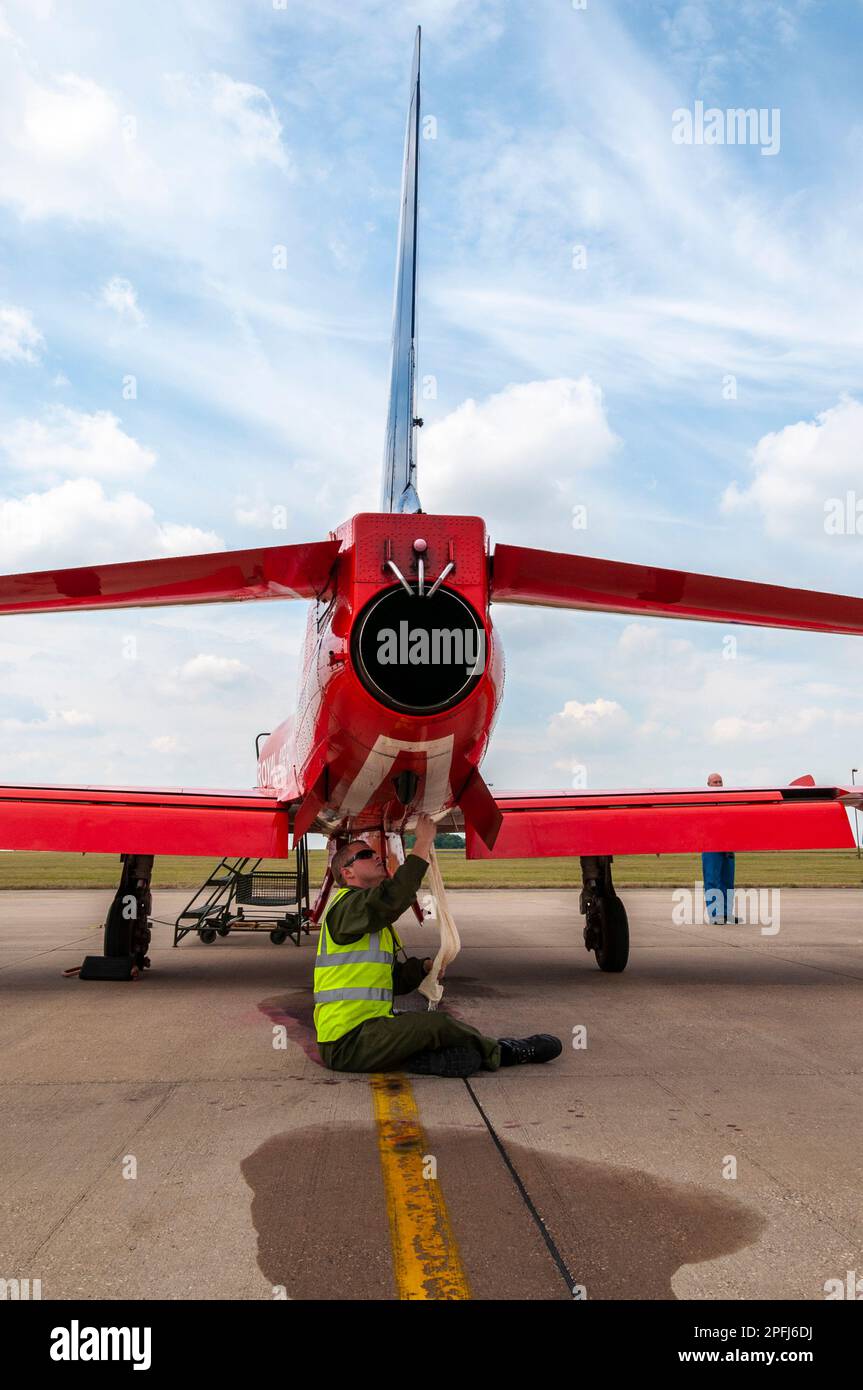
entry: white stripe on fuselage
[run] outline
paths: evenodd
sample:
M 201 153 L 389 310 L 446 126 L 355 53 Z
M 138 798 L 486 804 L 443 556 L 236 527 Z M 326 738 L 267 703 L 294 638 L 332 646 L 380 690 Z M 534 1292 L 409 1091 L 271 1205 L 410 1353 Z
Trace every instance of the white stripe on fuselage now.
M 367 756 L 365 762 L 349 787 L 338 809 L 343 815 L 356 815 L 364 810 L 401 752 L 425 753 L 426 757 L 426 777 L 419 811 L 433 813 L 440 811 L 451 794 L 450 779 L 454 736 L 450 734 L 440 739 L 424 741 L 403 741 L 381 734 Z

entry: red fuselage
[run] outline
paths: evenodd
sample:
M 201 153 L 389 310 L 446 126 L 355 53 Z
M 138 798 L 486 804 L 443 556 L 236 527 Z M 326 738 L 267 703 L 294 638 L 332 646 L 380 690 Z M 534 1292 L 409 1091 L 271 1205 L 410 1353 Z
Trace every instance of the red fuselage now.
M 333 829 L 400 829 L 409 816 L 423 810 L 431 814 L 450 808 L 486 752 L 502 693 L 504 662 L 489 616 L 489 561 L 485 523 L 477 517 L 363 513 L 352 518 L 332 534 L 342 543 L 329 587 L 310 608 L 299 682 L 296 716 L 284 722 L 262 744 L 258 765 L 258 786 L 277 791 L 281 800 L 316 798 L 318 820 Z M 434 710 L 410 708 L 434 698 L 423 693 L 441 679 L 441 669 L 420 664 L 400 670 L 394 665 L 392 679 L 412 681 L 410 696 L 394 702 L 370 677 L 358 638 L 378 620 L 371 617 L 401 603 L 403 638 L 427 618 L 435 602 L 417 593 L 420 557 L 424 561 L 426 593 L 447 564 L 454 565 L 438 593 L 453 609 L 468 604 L 485 648 L 481 670 L 463 691 Z M 410 598 L 387 561 L 391 560 L 416 592 Z M 423 658 L 424 646 L 415 640 L 410 656 Z

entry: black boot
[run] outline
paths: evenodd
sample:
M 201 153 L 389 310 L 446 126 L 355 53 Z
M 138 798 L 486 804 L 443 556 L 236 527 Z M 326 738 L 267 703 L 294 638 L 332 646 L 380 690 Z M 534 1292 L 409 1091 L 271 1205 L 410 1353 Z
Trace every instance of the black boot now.
M 506 1038 L 498 1039 L 501 1049 L 501 1067 L 529 1063 L 538 1063 L 551 1061 L 562 1053 L 562 1042 L 557 1037 L 547 1034 L 537 1034 L 524 1039 Z
M 408 1059 L 404 1064 L 405 1069 L 415 1074 L 451 1077 L 465 1077 L 473 1075 L 480 1069 L 482 1062 L 481 1056 L 477 1049 L 469 1045 L 457 1045 L 418 1053 Z

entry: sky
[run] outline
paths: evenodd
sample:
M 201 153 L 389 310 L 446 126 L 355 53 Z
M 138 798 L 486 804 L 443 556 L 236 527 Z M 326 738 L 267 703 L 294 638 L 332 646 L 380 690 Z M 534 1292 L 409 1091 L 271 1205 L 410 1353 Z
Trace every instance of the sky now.
M 496 541 L 853 594 L 863 594 L 863 379 L 861 3 L 820 0 L 407 0 L 132 0 L 127 4 L 0 1 L 0 572 L 321 539 L 353 513 L 378 507 L 403 136 L 414 28 L 423 23 L 423 124 L 419 234 L 419 492 L 425 510 L 483 515 Z M 492 613 L 507 655 L 506 693 L 484 773 L 497 787 L 701 786 L 715 769 L 731 784 L 783 784 L 804 773 L 844 786 L 863 757 L 863 643 L 851 638 L 495 605 Z M 233 787 L 255 784 L 254 737 L 292 712 L 306 606 L 287 602 L 154 611 L 3 618 L 0 628 L 0 776 L 2 780 Z

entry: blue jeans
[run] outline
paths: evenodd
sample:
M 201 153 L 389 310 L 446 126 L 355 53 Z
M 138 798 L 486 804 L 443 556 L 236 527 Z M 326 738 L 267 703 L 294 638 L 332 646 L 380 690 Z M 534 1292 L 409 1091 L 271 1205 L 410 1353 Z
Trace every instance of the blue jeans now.
M 735 856 L 733 852 L 702 853 L 702 861 L 705 901 L 709 922 L 715 924 L 734 919 L 734 894 Z

